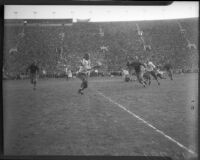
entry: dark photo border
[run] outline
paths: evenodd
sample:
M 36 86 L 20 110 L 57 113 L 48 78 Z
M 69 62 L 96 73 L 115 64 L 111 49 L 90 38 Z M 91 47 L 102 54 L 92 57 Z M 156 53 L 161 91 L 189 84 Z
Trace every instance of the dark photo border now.
M 3 125 L 3 102 L 2 77 L 3 60 L 4 32 L 4 5 L 125 5 L 148 6 L 169 5 L 173 3 L 173 1 L 142 1 L 120 0 L 114 0 L 116 1 L 107 0 L 109 1 L 101 0 L 86 1 L 82 0 L 51 0 L 4 0 L 2 3 L 0 0 L 0 39 L 1 61 L 1 99 L 0 116 L 0 125 L 1 123 L 0 132 L 0 136 L 1 134 L 0 141 L 0 159 L 9 159 L 9 160 L 13 159 L 22 160 L 30 159 L 39 160 L 37 159 L 46 160 L 58 159 L 73 160 L 79 159 L 86 160 L 99 160 L 104 159 L 131 160 L 135 159 L 138 160 L 148 160 L 146 159 L 155 160 L 172 160 L 171 158 L 167 157 L 150 157 L 120 156 L 4 156 L 3 143 L 4 138 L 3 131 L 4 126 Z M 199 115 L 200 115 L 200 111 L 198 110 Z M 198 139 L 198 145 L 199 143 L 199 137 Z M 199 116 L 198 119 L 199 121 Z M 198 125 L 199 127 L 199 122 Z M 198 149 L 199 151 L 199 146 Z

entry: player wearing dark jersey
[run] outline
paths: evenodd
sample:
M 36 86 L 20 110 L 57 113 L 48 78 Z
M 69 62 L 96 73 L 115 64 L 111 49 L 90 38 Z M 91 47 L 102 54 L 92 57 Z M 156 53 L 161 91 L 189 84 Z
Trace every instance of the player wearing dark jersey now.
M 165 69 L 166 71 L 167 72 L 169 77 L 170 77 L 171 80 L 173 80 L 173 76 L 172 71 L 173 73 L 172 69 L 172 65 L 170 63 L 166 63 L 163 67 L 164 71 Z
M 141 83 L 144 87 L 146 86 L 146 82 L 143 77 L 145 70 L 145 65 L 143 63 L 139 62 L 138 58 L 134 58 L 136 59 L 132 62 L 127 62 L 127 66 L 130 74 L 134 73 L 132 72 L 135 71 L 136 76 L 140 84 Z
M 29 70 L 30 80 L 31 84 L 33 84 L 34 88 L 33 86 L 34 91 L 36 88 L 37 78 L 39 70 L 39 66 L 38 68 L 37 64 L 35 60 L 27 69 L 28 72 Z

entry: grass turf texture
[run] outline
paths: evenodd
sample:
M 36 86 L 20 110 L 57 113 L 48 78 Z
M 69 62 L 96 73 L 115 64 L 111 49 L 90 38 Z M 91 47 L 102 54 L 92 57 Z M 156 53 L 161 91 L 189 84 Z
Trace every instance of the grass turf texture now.
M 155 80 L 152 81 L 152 85 L 145 88 L 136 82 L 125 83 L 120 77 L 106 78 L 89 78 L 89 88 L 85 90 L 84 95 L 79 95 L 77 92 L 81 82 L 77 79 L 67 81 L 63 79 L 59 79 L 39 80 L 37 88 L 34 92 L 28 80 L 14 81 L 3 81 L 3 88 L 4 112 L 4 140 L 5 154 L 10 155 L 94 155 L 135 156 L 168 156 L 178 160 L 194 158 L 191 154 L 143 123 L 97 93 L 100 92 L 114 101 L 124 106 L 125 108 L 141 117 L 155 127 L 193 151 L 197 152 L 197 134 L 198 94 L 198 74 L 185 74 L 183 75 L 175 75 L 174 82 L 168 79 L 160 81 L 162 85 L 158 86 Z

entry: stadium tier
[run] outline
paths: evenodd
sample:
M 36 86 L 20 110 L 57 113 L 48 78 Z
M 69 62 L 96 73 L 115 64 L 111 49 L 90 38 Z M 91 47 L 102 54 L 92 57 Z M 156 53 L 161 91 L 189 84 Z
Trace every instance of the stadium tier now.
M 190 70 L 198 69 L 198 19 L 181 19 L 179 20 L 167 20 L 128 22 L 112 22 L 92 23 L 88 22 L 76 23 L 71 23 L 65 20 L 52 21 L 48 22 L 48 20 L 43 21 L 33 20 L 13 20 L 5 21 L 4 38 L 5 36 L 4 59 L 4 73 L 11 75 L 15 75 L 25 72 L 25 68 L 35 59 L 39 62 L 40 67 L 44 69 L 49 73 L 57 73 L 63 71 L 63 67 L 69 64 L 74 72 L 75 72 L 79 66 L 81 57 L 86 53 L 90 53 L 92 62 L 101 61 L 104 65 L 103 71 L 117 71 L 126 65 L 127 58 L 131 58 L 137 55 L 139 57 L 143 60 L 148 57 L 151 57 L 155 64 L 161 64 L 168 60 L 170 60 L 175 69 Z

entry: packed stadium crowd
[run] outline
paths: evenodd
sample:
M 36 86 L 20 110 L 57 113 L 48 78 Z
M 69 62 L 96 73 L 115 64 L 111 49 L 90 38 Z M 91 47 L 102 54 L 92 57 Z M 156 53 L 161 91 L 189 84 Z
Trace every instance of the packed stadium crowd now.
M 26 67 L 31 64 L 33 60 L 37 61 L 39 65 L 41 77 L 45 75 L 48 77 L 62 77 L 69 74 L 65 70 L 67 69 L 71 71 L 73 76 L 75 75 L 80 65 L 80 60 L 85 53 L 89 53 L 91 58 L 91 62 L 101 61 L 104 64 L 100 71 L 96 71 L 90 75 L 92 76 L 99 75 L 122 75 L 122 68 L 124 68 L 128 59 L 137 56 L 144 61 L 149 58 L 157 65 L 162 64 L 169 59 L 176 73 L 187 72 L 198 72 L 198 52 L 197 48 L 188 48 L 188 39 L 191 43 L 198 44 L 198 40 L 196 35 L 198 35 L 198 23 L 197 19 L 186 19 L 184 20 L 171 20 L 135 22 L 115 22 L 93 23 L 76 23 L 67 26 L 63 25 L 59 26 L 40 26 L 36 24 L 35 26 L 28 26 L 28 24 L 5 26 L 5 42 L 3 68 L 4 78 L 19 79 L 22 77 L 27 77 Z M 181 32 L 177 21 L 182 24 L 182 27 L 186 30 L 186 34 L 184 36 Z M 139 36 L 136 24 L 139 26 L 143 34 Z M 149 45 L 151 48 L 148 50 L 143 49 L 145 44 Z M 145 40 L 141 43 L 141 37 Z

